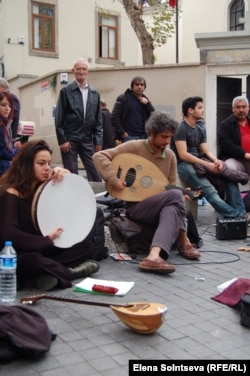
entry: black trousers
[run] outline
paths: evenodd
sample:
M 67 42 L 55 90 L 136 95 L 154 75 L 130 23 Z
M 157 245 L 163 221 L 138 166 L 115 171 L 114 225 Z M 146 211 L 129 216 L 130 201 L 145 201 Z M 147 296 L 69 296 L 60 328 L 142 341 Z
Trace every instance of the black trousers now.
M 70 141 L 71 149 L 66 153 L 61 152 L 62 160 L 64 168 L 68 169 L 73 173 L 78 174 L 78 154 L 85 168 L 87 176 L 88 181 L 97 182 L 101 182 L 102 180 L 98 174 L 95 167 L 93 162 L 92 157 L 94 153 L 94 145 L 91 143 L 86 143 L 82 141 Z

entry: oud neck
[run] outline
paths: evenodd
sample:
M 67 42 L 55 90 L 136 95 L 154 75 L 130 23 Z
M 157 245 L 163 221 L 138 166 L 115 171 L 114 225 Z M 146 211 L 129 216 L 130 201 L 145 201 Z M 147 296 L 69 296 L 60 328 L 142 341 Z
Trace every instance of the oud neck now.
M 99 302 L 84 300 L 76 298 L 69 297 L 65 297 L 54 295 L 40 294 L 42 295 L 37 295 L 22 297 L 21 300 L 22 303 L 31 304 L 43 299 L 73 303 L 82 304 L 96 306 L 108 307 L 115 306 L 119 307 L 124 306 L 122 307 L 127 307 L 127 305 L 116 304 L 111 303 Z

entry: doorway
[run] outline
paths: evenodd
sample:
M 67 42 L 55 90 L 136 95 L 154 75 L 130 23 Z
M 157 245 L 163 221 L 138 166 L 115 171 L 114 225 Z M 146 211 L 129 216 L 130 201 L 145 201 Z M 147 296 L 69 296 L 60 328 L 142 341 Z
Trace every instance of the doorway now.
M 217 131 L 220 124 L 224 119 L 232 114 L 232 100 L 234 97 L 242 95 L 242 89 L 243 85 L 242 81 L 242 77 L 238 78 L 232 77 L 218 76 L 217 79 L 217 127 L 216 129 Z M 248 75 L 247 79 L 248 89 L 247 91 L 250 92 L 250 81 Z M 218 145 L 217 143 L 217 155 L 219 154 Z

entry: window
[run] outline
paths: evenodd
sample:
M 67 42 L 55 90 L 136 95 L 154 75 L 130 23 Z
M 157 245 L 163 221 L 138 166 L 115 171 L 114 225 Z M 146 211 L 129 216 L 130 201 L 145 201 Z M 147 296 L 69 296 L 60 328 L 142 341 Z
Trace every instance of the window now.
M 38 51 L 49 52 L 55 53 L 55 5 L 46 3 L 42 3 L 34 1 L 32 1 L 32 50 Z
M 103 14 L 99 14 L 99 58 L 104 59 L 118 60 L 118 50 L 117 46 L 118 34 L 118 17 L 116 16 L 111 15 L 107 14 L 106 15 L 102 13 Z
M 236 0 L 232 2 L 230 9 L 230 31 L 243 30 L 244 30 L 244 23 L 240 23 L 240 18 L 244 18 L 245 16 L 245 7 L 244 0 Z

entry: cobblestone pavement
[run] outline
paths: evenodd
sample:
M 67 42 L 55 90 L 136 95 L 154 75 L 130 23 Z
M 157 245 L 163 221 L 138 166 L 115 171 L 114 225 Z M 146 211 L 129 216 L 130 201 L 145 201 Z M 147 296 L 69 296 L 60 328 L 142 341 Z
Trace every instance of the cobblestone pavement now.
M 204 206 L 199 205 L 197 222 L 200 233 L 204 241 L 200 261 L 188 261 L 173 251 L 169 261 L 176 265 L 176 272 L 168 276 L 157 275 L 140 272 L 137 268 L 138 259 L 131 263 L 114 261 L 110 257 L 100 262 L 100 270 L 92 277 L 100 279 L 134 281 L 135 285 L 126 296 L 121 297 L 93 295 L 73 292 L 72 288 L 52 292 L 57 295 L 95 301 L 123 304 L 128 302 L 145 301 L 164 303 L 168 309 L 163 325 L 153 334 L 147 335 L 138 334 L 129 329 L 113 312 L 111 308 L 80 304 L 68 303 L 43 299 L 32 307 L 44 316 L 51 330 L 57 334 L 57 339 L 52 343 L 50 351 L 43 358 L 36 361 L 19 360 L 8 364 L 1 365 L 1 376 L 66 376 L 70 375 L 79 376 L 107 376 L 128 375 L 128 360 L 133 359 L 141 360 L 148 359 L 177 360 L 250 359 L 249 334 L 249 329 L 240 325 L 240 311 L 211 300 L 211 297 L 218 294 L 217 285 L 236 277 L 249 278 L 250 264 L 250 253 L 237 251 L 238 246 L 246 245 L 246 240 L 216 240 L 215 235 L 216 216 L 209 204 Z M 40 293 L 34 290 L 18 291 L 17 305 L 21 296 Z

